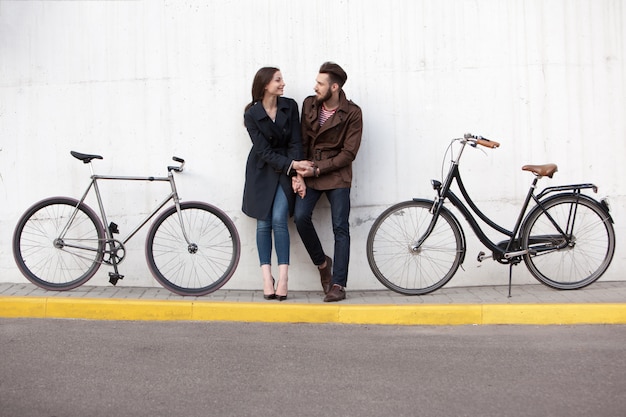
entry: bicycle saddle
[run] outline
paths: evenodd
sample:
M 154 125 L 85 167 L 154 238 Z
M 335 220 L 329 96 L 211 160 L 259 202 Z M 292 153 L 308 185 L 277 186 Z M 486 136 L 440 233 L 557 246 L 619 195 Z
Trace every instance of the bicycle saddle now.
M 554 173 L 558 171 L 558 168 L 556 164 L 550 163 L 552 164 L 534 165 L 523 165 L 522 170 L 531 172 L 540 177 L 546 176 L 552 179 Z
M 87 163 L 91 162 L 92 159 L 103 159 L 103 157 L 99 155 L 91 154 L 85 154 L 74 151 L 70 151 L 71 155 L 80 160 L 84 162 L 82 163 Z

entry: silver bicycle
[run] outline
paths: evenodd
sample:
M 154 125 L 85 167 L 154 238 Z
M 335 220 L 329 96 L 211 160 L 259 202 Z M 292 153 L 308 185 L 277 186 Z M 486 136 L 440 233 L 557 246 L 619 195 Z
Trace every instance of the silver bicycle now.
M 126 256 L 126 243 L 145 225 L 156 216 L 148 231 L 145 246 L 145 253 L 148 266 L 155 279 L 164 287 L 177 294 L 188 296 L 198 296 L 210 293 L 220 288 L 232 277 L 238 264 L 240 255 L 240 242 L 237 230 L 232 220 L 220 209 L 207 203 L 196 201 L 180 202 L 173 174 L 183 172 L 184 160 L 175 156 L 173 160 L 180 165 L 167 167 L 168 177 L 115 176 L 94 174 L 92 163 L 93 159 L 103 159 L 101 155 L 87 154 L 72 151 L 70 155 L 90 166 L 91 180 L 80 200 L 69 197 L 50 197 L 35 203 L 19 219 L 13 235 L 13 254 L 18 267 L 27 279 L 41 288 L 60 291 L 73 289 L 87 282 L 98 270 L 102 264 L 113 266 L 113 271 L 109 273 L 109 282 L 114 285 L 123 277 L 117 268 Z M 119 232 L 117 224 L 108 222 L 98 183 L 103 180 L 158 182 L 169 182 L 172 191 L 123 239 L 113 238 Z M 100 216 L 84 202 L 92 190 L 98 203 Z M 171 201 L 173 205 L 163 208 Z

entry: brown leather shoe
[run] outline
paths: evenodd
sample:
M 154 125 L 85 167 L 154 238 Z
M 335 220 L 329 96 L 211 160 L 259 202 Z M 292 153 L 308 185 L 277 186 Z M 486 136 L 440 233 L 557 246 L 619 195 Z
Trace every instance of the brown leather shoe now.
M 319 270 L 321 283 L 324 294 L 328 294 L 331 285 L 332 279 L 332 259 L 326 255 L 326 267 L 322 268 L 318 268 Z
M 340 286 L 341 285 L 334 284 L 331 289 L 327 294 L 324 299 L 324 302 L 335 302 L 343 300 L 346 298 L 346 293 L 344 287 Z

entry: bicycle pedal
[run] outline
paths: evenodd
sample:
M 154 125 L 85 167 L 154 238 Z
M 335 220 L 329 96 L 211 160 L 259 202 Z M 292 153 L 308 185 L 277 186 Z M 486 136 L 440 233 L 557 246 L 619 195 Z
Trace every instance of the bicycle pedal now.
M 110 272 L 109 275 L 109 282 L 113 285 L 115 286 L 119 280 L 124 278 L 124 275 L 123 275 L 116 273 Z
M 490 255 L 486 255 L 485 252 L 481 251 L 481 253 L 480 251 L 477 257 L 477 260 L 478 262 L 482 262 L 484 260 L 493 257 Z

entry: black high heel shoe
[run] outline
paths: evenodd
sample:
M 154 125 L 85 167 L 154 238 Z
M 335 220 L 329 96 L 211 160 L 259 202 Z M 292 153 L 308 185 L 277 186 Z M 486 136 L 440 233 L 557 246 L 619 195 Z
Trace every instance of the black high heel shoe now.
M 287 298 L 287 294 L 283 295 L 275 294 L 275 298 L 279 300 L 277 301 L 285 301 Z
M 265 300 L 272 300 L 277 298 L 276 294 L 274 293 L 272 294 L 264 294 L 263 296 Z M 272 276 L 273 286 L 275 286 L 275 281 L 273 277 Z

